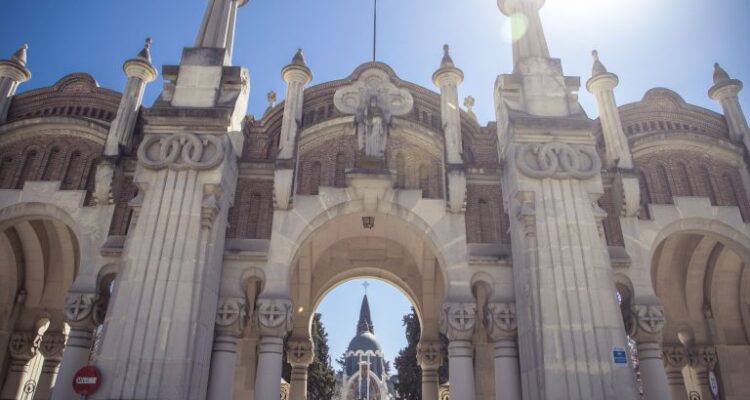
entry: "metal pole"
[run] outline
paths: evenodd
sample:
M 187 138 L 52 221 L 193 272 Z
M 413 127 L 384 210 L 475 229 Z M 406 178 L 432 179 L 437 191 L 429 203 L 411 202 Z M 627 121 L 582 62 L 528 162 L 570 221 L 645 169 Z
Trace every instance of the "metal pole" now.
M 376 60 L 376 56 L 377 36 L 377 0 L 374 0 L 374 13 L 373 34 L 373 62 L 377 61 Z

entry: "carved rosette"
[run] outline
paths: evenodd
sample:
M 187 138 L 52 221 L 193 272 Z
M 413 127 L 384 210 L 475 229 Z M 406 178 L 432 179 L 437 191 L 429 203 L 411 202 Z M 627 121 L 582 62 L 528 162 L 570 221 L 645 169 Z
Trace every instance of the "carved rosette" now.
M 626 326 L 630 335 L 639 341 L 646 340 L 652 340 L 660 341 L 665 323 L 664 306 L 656 305 L 632 305 L 630 312 L 630 317 L 626 319 Z
M 218 335 L 227 336 L 240 337 L 247 323 L 248 318 L 247 309 L 247 302 L 245 298 L 236 298 L 221 298 L 217 307 L 217 311 L 215 325 L 215 330 Z
M 65 347 L 66 337 L 62 332 L 46 332 L 41 339 L 40 351 L 46 361 L 62 361 L 63 353 Z
M 716 350 L 713 346 L 698 346 L 687 349 L 687 359 L 690 366 L 701 369 L 713 370 L 718 362 Z
M 138 150 L 138 159 L 145 167 L 154 170 L 168 169 L 177 170 L 209 170 L 219 165 L 224 159 L 224 145 L 220 137 L 209 135 L 198 135 L 191 133 L 179 133 L 168 135 L 150 135 L 145 138 Z
M 292 367 L 301 367 L 306 368 L 313 362 L 314 356 L 314 345 L 311 339 L 293 339 L 288 342 L 287 355 L 287 360 Z
M 684 347 L 680 345 L 674 346 L 664 346 L 662 352 L 663 359 L 665 367 L 676 369 L 681 369 L 685 367 L 688 363 L 688 356 L 687 352 Z
M 451 341 L 458 340 L 470 340 L 474 332 L 476 325 L 476 313 L 477 311 L 475 303 L 447 303 L 443 306 L 440 324 L 441 332 L 447 336 Z
M 29 361 L 37 354 L 41 341 L 41 337 L 34 332 L 14 332 L 11 336 L 9 344 L 9 352 L 13 360 L 24 361 Z
M 93 293 L 69 293 L 65 300 L 64 311 L 65 317 L 68 324 L 75 328 L 87 329 L 91 329 L 103 322 L 106 305 L 100 300 L 98 295 Z
M 417 348 L 417 359 L 418 363 L 423 370 L 434 370 L 439 368 L 443 363 L 443 347 L 441 341 L 419 341 Z
M 261 336 L 271 336 L 282 337 L 293 328 L 292 316 L 292 306 L 291 301 L 284 299 L 258 299 L 257 306 L 257 321 Z
M 497 303 L 490 303 L 486 305 L 485 320 L 488 333 L 493 341 L 513 339 L 517 336 L 517 325 L 516 308 L 514 303 L 507 303 L 499 302 Z
M 519 146 L 516 151 L 516 165 L 523 174 L 532 178 L 541 179 L 547 178 L 562 179 L 589 179 L 600 173 L 602 165 L 601 159 L 594 148 L 590 146 L 575 145 L 559 142 L 552 142 L 543 144 L 524 144 Z

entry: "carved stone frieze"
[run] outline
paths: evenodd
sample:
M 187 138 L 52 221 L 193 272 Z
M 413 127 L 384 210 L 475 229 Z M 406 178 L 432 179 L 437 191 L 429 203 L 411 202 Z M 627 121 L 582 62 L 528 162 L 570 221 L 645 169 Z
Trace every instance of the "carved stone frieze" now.
M 217 308 L 215 327 L 217 334 L 227 336 L 240 337 L 247 323 L 248 316 L 247 311 L 247 302 L 245 298 L 235 297 L 229 298 L 220 298 Z
M 666 367 L 677 369 L 681 369 L 688 364 L 688 355 L 686 349 L 681 345 L 676 345 L 674 346 L 664 346 L 662 350 L 663 360 Z
M 377 68 L 371 68 L 362 72 L 356 82 L 348 86 L 338 89 L 334 95 L 334 104 L 341 113 L 351 115 L 362 111 L 370 104 L 370 100 L 374 97 L 388 120 L 393 116 L 405 115 L 412 110 L 414 101 L 412 95 L 408 90 L 396 87 L 386 72 Z
M 138 159 L 146 168 L 157 170 L 168 168 L 174 170 L 207 170 L 218 166 L 224 159 L 224 145 L 220 137 L 209 135 L 198 135 L 190 133 L 180 133 L 169 135 L 150 135 L 145 138 L 138 150 Z
M 36 354 L 39 349 L 41 341 L 41 337 L 34 332 L 14 332 L 11 336 L 9 344 L 9 352 L 13 360 L 26 361 L 31 360 Z
M 516 337 L 517 333 L 517 321 L 515 303 L 508 303 L 499 302 L 486 304 L 485 321 L 488 333 L 493 340 L 512 339 Z
M 311 339 L 293 339 L 288 342 L 287 355 L 287 360 L 292 367 L 305 367 L 305 368 L 311 364 L 314 358 L 314 345 Z
M 601 159 L 594 148 L 590 146 L 571 145 L 563 142 L 552 142 L 541 144 L 524 144 L 519 146 L 516 151 L 516 165 L 523 174 L 532 178 L 541 179 L 547 178 L 564 179 L 588 179 L 600 173 L 602 165 Z
M 441 332 L 447 336 L 451 340 L 470 340 L 475 330 L 476 324 L 476 317 L 477 311 L 475 303 L 447 303 L 443 306 L 440 324 Z
M 66 337 L 62 332 L 46 332 L 41 338 L 40 352 L 44 356 L 45 360 L 58 361 L 62 361 L 63 352 L 65 347 Z
M 443 364 L 443 344 L 439 341 L 419 341 L 417 349 L 417 360 L 422 369 L 437 369 Z
M 266 299 L 262 298 L 257 300 L 257 311 L 256 311 L 258 327 L 262 336 L 271 336 L 282 337 L 291 330 L 293 325 L 292 316 L 292 306 L 291 301 L 284 299 Z

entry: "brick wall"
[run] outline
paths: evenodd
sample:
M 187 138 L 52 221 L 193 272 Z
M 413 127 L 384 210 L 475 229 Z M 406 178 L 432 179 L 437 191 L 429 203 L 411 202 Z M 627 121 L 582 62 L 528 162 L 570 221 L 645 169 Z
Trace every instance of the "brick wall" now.
M 465 219 L 466 223 L 467 239 L 468 243 L 485 243 L 506 244 L 510 244 L 510 237 L 508 232 L 509 226 L 509 218 L 507 214 L 504 210 L 502 199 L 502 188 L 498 185 L 489 185 L 467 184 L 467 201 Z
M 273 216 L 273 181 L 265 181 L 243 178 L 238 180 L 234 204 L 229 213 L 229 219 L 228 238 L 257 239 L 270 239 Z

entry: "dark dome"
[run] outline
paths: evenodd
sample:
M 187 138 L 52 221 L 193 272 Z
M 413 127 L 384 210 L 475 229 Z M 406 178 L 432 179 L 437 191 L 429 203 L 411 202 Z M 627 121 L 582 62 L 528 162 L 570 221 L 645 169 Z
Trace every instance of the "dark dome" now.
M 378 351 L 382 352 L 382 348 L 379 342 L 376 337 L 372 333 L 368 332 L 363 332 L 354 337 L 351 341 L 348 347 L 348 351 Z

